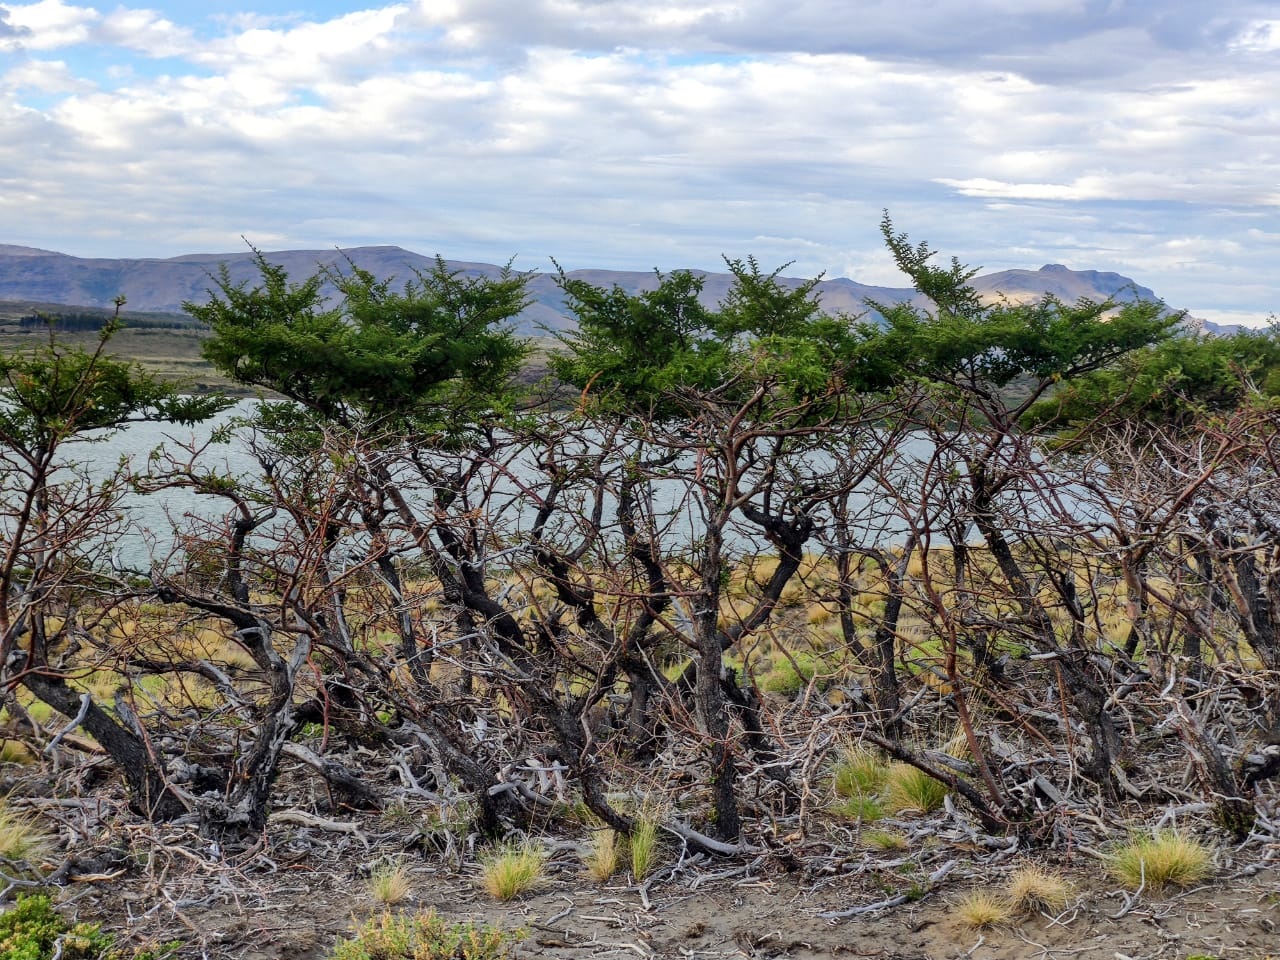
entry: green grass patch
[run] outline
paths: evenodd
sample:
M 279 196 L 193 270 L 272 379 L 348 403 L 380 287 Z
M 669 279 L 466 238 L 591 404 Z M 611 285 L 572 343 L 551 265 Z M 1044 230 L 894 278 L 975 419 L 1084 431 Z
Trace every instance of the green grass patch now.
M 1161 830 L 1149 835 L 1137 837 L 1114 851 L 1109 858 L 1108 867 L 1113 877 L 1130 889 L 1145 888 L 1158 891 L 1170 886 L 1186 887 L 1205 879 L 1212 873 L 1213 848 L 1175 830 Z
M 85 960 L 158 960 L 172 956 L 182 944 L 176 940 L 157 946 L 130 948 L 116 948 L 114 935 L 103 931 L 100 924 L 84 922 L 70 924 L 55 911 L 48 895 L 20 895 L 15 903 L 0 916 L 0 958 L 7 960 Z
M 355 929 L 353 936 L 338 943 L 330 955 L 331 960 L 504 960 L 514 955 L 515 944 L 524 936 L 524 931 L 511 931 L 471 921 L 448 922 L 432 910 L 423 913 L 393 915 L 387 912 L 370 919 Z

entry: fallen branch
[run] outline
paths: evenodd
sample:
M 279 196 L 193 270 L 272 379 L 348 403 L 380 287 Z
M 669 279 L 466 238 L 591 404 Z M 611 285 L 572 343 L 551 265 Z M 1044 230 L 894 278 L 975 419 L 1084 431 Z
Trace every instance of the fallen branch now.
M 300 810 L 291 809 L 274 811 L 269 816 L 269 822 L 278 823 L 289 823 L 337 833 L 342 833 L 354 836 L 361 840 L 367 848 L 370 843 L 362 830 L 354 823 L 326 819 Z
M 764 852 L 763 848 L 749 844 L 744 841 L 734 844 L 714 839 L 685 824 L 677 822 L 663 822 L 662 828 L 680 837 L 688 843 L 706 852 L 726 856 L 738 856 L 746 854 L 758 854 Z

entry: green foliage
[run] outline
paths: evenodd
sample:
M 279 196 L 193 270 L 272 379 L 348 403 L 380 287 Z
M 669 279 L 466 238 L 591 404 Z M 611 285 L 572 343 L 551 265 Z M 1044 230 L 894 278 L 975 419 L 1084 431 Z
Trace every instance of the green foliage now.
M 59 444 L 91 431 L 115 428 L 137 420 L 167 420 L 189 425 L 206 419 L 230 404 L 225 398 L 181 396 L 174 384 L 161 382 L 137 366 L 107 357 L 102 350 L 117 328 L 113 323 L 104 328 L 96 351 L 63 346 L 55 339 L 35 350 L 0 354 L 0 444 L 30 456 L 42 457 Z
M 551 369 L 564 381 L 590 393 L 594 400 L 621 414 L 668 420 L 689 412 L 690 397 L 713 395 L 731 403 L 752 395 L 763 384 L 770 399 L 787 405 L 834 401 L 848 385 L 863 386 L 858 359 L 869 333 L 846 318 L 824 316 L 813 294 L 817 279 L 794 285 L 782 281 L 779 270 L 765 273 L 754 259 L 725 261 L 735 280 L 717 312 L 699 302 L 704 278 L 685 270 L 659 277 L 657 289 L 632 296 L 616 286 L 609 290 L 561 274 L 560 283 L 578 328 L 559 337 L 564 348 L 551 356 Z
M 350 273 L 320 272 L 297 284 L 258 253 L 259 284 L 233 283 L 224 265 L 208 304 L 186 303 L 183 309 L 212 328 L 214 335 L 205 345 L 205 355 L 219 370 L 239 382 L 275 390 L 328 419 L 348 423 L 363 419 L 396 428 L 411 424 L 436 430 L 463 426 L 459 419 L 495 409 L 509 401 L 509 384 L 527 350 L 503 325 L 525 307 L 524 278 L 507 270 L 497 279 L 465 277 L 438 259 L 432 271 L 418 274 L 398 291 L 365 270 L 353 267 Z M 341 297 L 333 307 L 325 304 L 324 287 L 327 280 L 335 284 Z
M 780 656 L 768 672 L 761 678 L 760 685 L 767 692 L 783 696 L 792 697 L 802 691 L 819 672 L 822 665 L 820 657 L 814 653 L 800 651 L 793 654 L 789 658 Z
M 1100 417 L 1111 422 L 1182 422 L 1200 414 L 1235 409 L 1255 388 L 1264 398 L 1280 398 L 1280 327 L 1267 330 L 1242 331 L 1229 336 L 1206 336 L 1185 332 L 1162 343 L 1131 353 L 1115 366 L 1075 380 L 1031 409 L 1024 421 L 1029 427 L 1052 421 L 1082 424 Z
M 886 214 L 881 230 L 898 266 L 911 278 L 915 288 L 933 303 L 930 311 L 913 304 L 877 305 L 887 324 L 875 346 L 879 355 L 905 375 L 995 400 L 998 391 L 1021 379 L 1030 379 L 1031 402 L 1055 385 L 1108 367 L 1132 352 L 1165 340 L 1182 319 L 1156 302 L 1123 303 L 1083 301 L 1070 306 L 1050 296 L 1030 304 L 984 303 L 969 283 L 975 273 L 953 259 L 948 269 L 930 265 L 934 253 L 923 243 L 912 248 L 905 234 L 897 233 Z
M 568 352 L 556 352 L 550 357 L 551 369 L 560 379 L 582 390 L 588 389 L 628 412 L 643 414 L 655 409 L 660 413 L 668 409 L 660 400 L 662 393 L 672 386 L 674 371 L 689 367 L 705 348 L 712 315 L 699 301 L 704 279 L 686 270 L 658 277 L 658 288 L 632 296 L 618 287 L 607 290 L 580 279 L 569 278 L 561 271 L 559 282 L 578 328 L 560 337 Z
M 51 960 L 55 956 L 65 960 L 155 960 L 172 955 L 181 945 L 177 940 L 157 947 L 126 951 L 115 947 L 113 935 L 102 931 L 99 924 L 81 922 L 71 926 L 54 909 L 48 895 L 20 895 L 15 904 L 0 916 L 0 956 L 8 960 Z
M 524 935 L 521 931 L 508 931 L 470 921 L 450 923 L 433 910 L 413 915 L 384 913 L 367 921 L 355 930 L 353 937 L 340 941 L 330 955 L 331 960 L 500 960 L 513 956 L 514 946 Z

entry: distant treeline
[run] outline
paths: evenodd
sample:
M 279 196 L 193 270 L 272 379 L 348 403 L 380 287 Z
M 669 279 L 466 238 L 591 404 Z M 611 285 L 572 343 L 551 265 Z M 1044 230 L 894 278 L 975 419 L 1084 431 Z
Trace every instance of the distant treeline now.
M 88 312 L 82 311 L 59 313 L 41 311 L 24 315 L 16 321 L 21 329 L 49 328 L 71 332 L 98 331 L 113 318 L 111 312 Z M 136 329 L 186 329 L 197 325 L 190 320 L 176 315 L 155 315 L 149 316 L 123 315 L 119 318 L 121 326 Z

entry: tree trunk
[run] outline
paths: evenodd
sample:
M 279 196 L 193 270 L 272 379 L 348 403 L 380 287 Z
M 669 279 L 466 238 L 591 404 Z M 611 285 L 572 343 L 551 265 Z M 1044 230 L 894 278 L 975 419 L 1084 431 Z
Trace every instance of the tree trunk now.
M 157 822 L 173 819 L 187 812 L 187 807 L 177 795 L 169 789 L 157 758 L 153 755 L 143 739 L 120 724 L 90 699 L 81 724 L 97 741 L 120 769 L 125 779 L 130 807 L 138 814 Z M 79 715 L 82 705 L 82 695 L 67 686 L 61 678 L 31 671 L 23 676 L 22 684 L 38 698 L 70 719 Z

